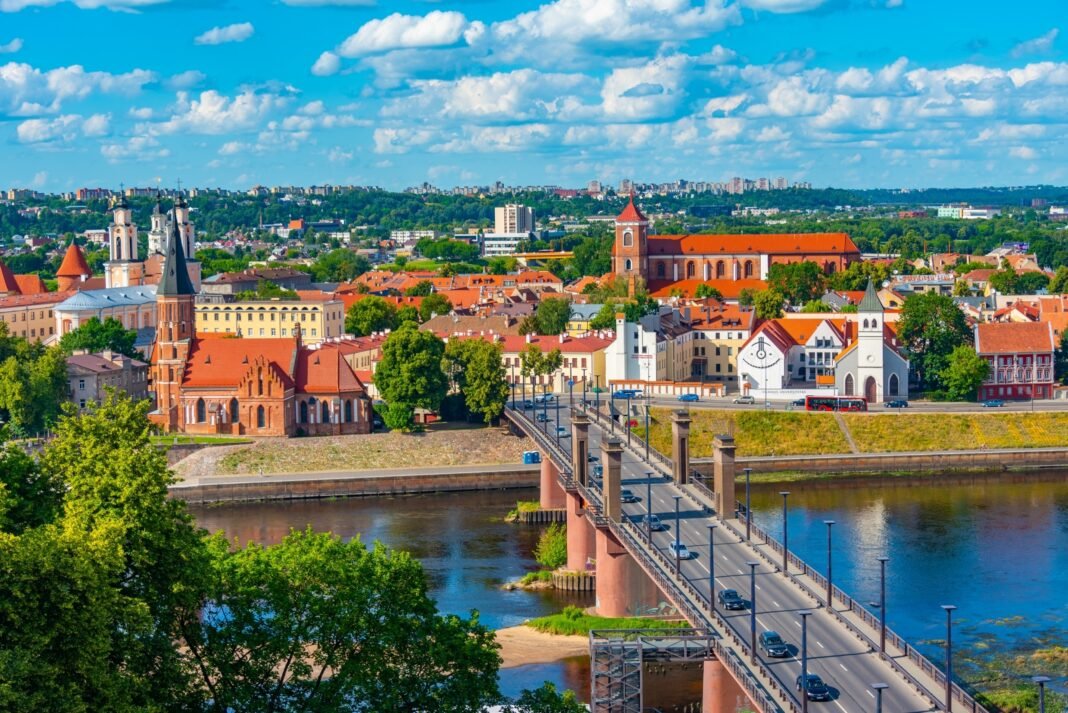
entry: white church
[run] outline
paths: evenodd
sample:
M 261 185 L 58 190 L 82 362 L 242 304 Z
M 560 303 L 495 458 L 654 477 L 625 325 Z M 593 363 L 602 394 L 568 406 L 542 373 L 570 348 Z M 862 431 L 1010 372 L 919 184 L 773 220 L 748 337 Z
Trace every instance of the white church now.
M 164 237 L 168 234 L 171 220 L 177 220 L 178 233 L 182 240 L 186 255 L 195 255 L 195 231 L 190 219 L 190 208 L 181 195 L 176 198 L 173 212 L 162 210 L 161 197 L 159 193 L 150 218 L 151 224 L 147 242 L 147 257 L 139 260 L 138 230 L 132 219 L 132 210 L 123 196 L 113 207 L 113 223 L 108 227 L 109 260 L 104 264 L 106 288 L 115 288 L 156 284 L 162 271 Z M 201 280 L 201 263 L 190 258 L 187 262 L 189 275 L 195 289 L 199 292 Z

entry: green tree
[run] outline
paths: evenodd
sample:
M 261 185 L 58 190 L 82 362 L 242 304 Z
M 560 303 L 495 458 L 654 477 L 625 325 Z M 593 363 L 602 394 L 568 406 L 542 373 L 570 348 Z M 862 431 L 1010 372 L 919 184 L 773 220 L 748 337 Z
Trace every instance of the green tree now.
M 742 288 L 739 292 L 738 302 L 740 307 L 752 307 L 754 304 L 757 291 L 752 288 Z
M 946 366 L 942 369 L 939 375 L 947 396 L 950 400 L 959 401 L 974 400 L 982 383 L 989 375 L 989 363 L 977 354 L 971 346 L 962 344 L 954 349 L 949 356 Z
M 450 300 L 446 297 L 438 293 L 434 293 L 424 298 L 419 306 L 419 313 L 423 323 L 436 315 L 447 315 L 452 311 L 453 306 Z
M 1059 266 L 1056 270 L 1053 277 L 1048 286 L 1048 291 L 1052 294 L 1063 294 L 1068 292 L 1068 266 Z
M 63 336 L 59 343 L 60 348 L 68 355 L 79 349 L 83 349 L 93 352 L 108 350 L 137 359 L 144 358 L 134 347 L 137 335 L 137 331 L 126 329 L 121 322 L 110 316 L 102 322 L 98 317 L 93 317 Z
M 810 261 L 786 264 L 776 263 L 769 268 L 767 283 L 770 289 L 778 292 L 793 305 L 799 305 L 819 298 L 826 290 L 826 277 L 818 264 Z
M 367 258 L 343 247 L 320 255 L 311 267 L 311 274 L 316 282 L 342 282 L 349 281 L 371 269 L 371 265 Z
M 403 324 L 406 322 L 413 322 L 417 324 L 421 323 L 419 309 L 413 305 L 407 304 L 401 306 L 397 309 L 396 322 L 398 326 Z
M 537 333 L 543 335 L 558 335 L 565 332 L 572 313 L 571 303 L 568 298 L 547 297 L 540 301 L 535 311 Z
M 463 394 L 466 406 L 473 413 L 480 414 L 488 424 L 500 416 L 509 396 L 509 389 L 503 363 L 503 350 L 501 345 L 479 339 L 462 339 L 452 338 L 446 346 L 445 353 L 446 367 L 458 390 Z
M 696 287 L 695 296 L 700 299 L 711 298 L 720 301 L 723 299 L 722 293 L 715 287 L 707 283 L 702 283 Z
M 0 451 L 0 492 L 4 493 L 4 506 L 0 511 L 0 531 L 18 534 L 27 529 L 51 523 L 59 511 L 62 501 L 63 483 L 48 472 L 40 469 L 36 461 L 13 444 Z
M 1068 339 L 1064 339 L 1062 335 L 1058 346 L 1054 353 L 1054 362 L 1055 376 L 1056 380 L 1063 385 L 1068 385 Z
M 565 527 L 559 523 L 552 523 L 540 536 L 534 552 L 536 561 L 547 569 L 554 570 L 564 565 L 567 561 L 567 539 Z
M 296 301 L 300 299 L 299 295 L 296 291 L 283 288 L 275 283 L 267 280 L 260 280 L 257 284 L 257 289 L 239 292 L 236 296 L 236 300 L 241 301 L 271 300 Z
M 244 712 L 275 710 L 351 711 L 467 711 L 483 709 L 499 697 L 495 674 L 500 661 L 493 633 L 478 622 L 477 613 L 469 619 L 439 614 L 427 591 L 427 581 L 421 566 L 405 552 L 392 551 L 379 543 L 369 550 L 357 537 L 346 542 L 332 534 L 294 531 L 275 547 L 253 545 L 234 551 L 221 534 L 209 541 L 213 565 L 212 599 L 226 605 L 226 616 L 205 616 L 199 638 L 187 642 L 199 668 L 204 697 L 210 700 L 210 710 Z
M 587 707 L 578 700 L 573 691 L 566 690 L 562 693 L 558 691 L 553 683 L 547 681 L 537 689 L 522 691 L 515 701 L 504 707 L 503 713 L 587 713 Z
M 615 329 L 616 323 L 616 315 L 620 310 L 619 306 L 614 303 L 605 303 L 590 322 L 590 329 L 595 330 L 600 330 Z
M 935 389 L 942 387 L 940 375 L 947 365 L 950 354 L 959 346 L 972 343 L 973 337 L 963 314 L 950 297 L 933 293 L 911 295 L 904 302 L 898 327 L 898 336 L 910 354 L 910 368 L 915 370 L 923 388 Z
M 389 412 L 382 417 L 391 428 L 402 430 L 410 429 L 413 422 L 400 423 L 399 419 L 392 422 L 394 405 L 399 405 L 412 409 L 418 407 L 432 411 L 438 411 L 449 387 L 442 366 L 445 346 L 443 341 L 431 332 L 421 331 L 410 323 L 406 323 L 387 338 L 382 347 L 382 357 L 375 371 L 375 385 L 383 399 L 390 405 Z
M 31 343 L 20 337 L 9 336 L 7 323 L 0 322 L 0 419 L 7 423 L 9 432 L 36 433 L 44 430 L 58 417 L 62 404 L 66 401 L 68 388 L 65 354 L 58 347 L 46 348 L 40 343 Z
M 414 285 L 404 290 L 404 296 L 420 296 L 425 297 L 430 295 L 433 291 L 433 283 L 429 280 L 421 280 Z
M 784 299 L 782 294 L 772 289 L 767 289 L 756 293 L 753 299 L 753 306 L 757 317 L 761 319 L 774 319 L 782 317 Z
M 1024 295 L 1033 294 L 1043 289 L 1047 289 L 1051 279 L 1046 274 L 1039 272 L 1031 271 L 1020 274 L 1015 284 L 1016 294 Z
M 832 310 L 830 306 L 821 300 L 812 300 L 804 304 L 801 309 L 801 313 L 822 313 L 831 312 Z
M 554 349 L 548 352 L 543 352 L 539 345 L 531 343 L 526 346 L 520 354 L 521 375 L 525 378 L 532 379 L 551 375 L 561 368 L 564 359 L 559 349 Z
M 1006 264 L 1004 269 L 996 271 L 990 275 L 988 282 L 991 289 L 996 290 L 1002 294 L 1018 294 L 1017 285 L 1019 277 L 1011 265 Z
M 642 317 L 656 313 L 659 309 L 659 303 L 654 299 L 646 295 L 638 295 L 633 299 L 623 304 L 623 312 L 627 322 L 638 322 Z
M 396 328 L 398 321 L 398 311 L 394 304 L 381 297 L 370 295 L 359 300 L 350 307 L 346 315 L 345 327 L 346 333 L 358 336 L 366 336 L 372 333 Z

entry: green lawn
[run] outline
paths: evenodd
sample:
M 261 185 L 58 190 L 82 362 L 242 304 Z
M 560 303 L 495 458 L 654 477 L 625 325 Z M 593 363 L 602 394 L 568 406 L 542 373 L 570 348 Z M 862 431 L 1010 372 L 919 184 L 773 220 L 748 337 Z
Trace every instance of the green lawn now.
M 235 445 L 251 443 L 250 439 L 238 437 L 218 436 L 196 436 L 174 435 L 161 435 L 159 436 L 153 436 L 152 440 L 154 444 L 168 446 L 176 444 L 181 445 L 188 445 L 192 444 L 205 445 Z
M 800 412 L 693 409 L 689 412 L 692 418 L 690 444 L 692 458 L 712 457 L 714 436 L 733 432 L 739 457 L 756 456 L 825 454 L 850 452 L 845 438 L 832 414 Z M 655 423 L 651 426 L 653 447 L 670 456 L 671 448 L 671 424 L 670 415 L 673 409 L 654 408 L 651 413 Z
M 609 618 L 586 614 L 581 608 L 570 606 L 559 613 L 530 620 L 525 624 L 541 632 L 557 635 L 588 635 L 590 630 L 603 629 L 616 629 L 685 628 L 689 626 L 685 621 L 669 621 L 638 617 Z
M 1068 446 L 1068 413 L 1017 413 L 943 414 L 896 413 L 896 414 L 842 415 L 861 452 L 879 452 L 1018 448 Z

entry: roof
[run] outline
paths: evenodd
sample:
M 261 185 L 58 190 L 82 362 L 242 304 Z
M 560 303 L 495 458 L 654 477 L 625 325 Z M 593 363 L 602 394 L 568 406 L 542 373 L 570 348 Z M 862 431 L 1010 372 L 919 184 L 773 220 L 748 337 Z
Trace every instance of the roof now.
M 157 287 L 149 286 L 116 287 L 97 290 L 84 290 L 74 293 L 55 307 L 57 311 L 67 312 L 97 310 L 125 306 L 137 306 L 156 302 Z
M 96 373 L 103 373 L 127 368 L 146 367 L 147 363 L 119 354 L 114 354 L 111 359 L 106 358 L 101 354 L 79 354 L 70 356 L 66 359 L 68 366 L 73 366 Z
M 178 222 L 176 210 L 173 210 L 174 214 L 170 223 L 170 232 L 168 237 L 162 274 L 158 286 L 157 294 L 161 296 L 194 295 L 195 291 L 188 274 L 182 241 L 178 231 Z
M 41 305 L 57 305 L 61 303 L 77 293 L 73 291 L 60 291 L 56 292 L 46 292 L 27 295 L 23 294 L 4 296 L 0 296 L 0 310 Z
M 205 281 L 219 284 L 226 283 L 238 283 L 263 280 L 270 281 L 291 278 L 305 277 L 310 281 L 308 273 L 293 269 L 285 267 L 281 268 L 251 268 L 241 271 L 220 273 L 205 279 Z
M 614 342 L 614 337 L 603 337 L 592 335 L 577 337 L 566 337 L 562 342 L 559 336 L 517 335 L 491 335 L 473 334 L 469 336 L 463 335 L 455 335 L 458 339 L 469 338 L 495 339 L 502 347 L 504 353 L 518 353 L 526 349 L 529 344 L 537 345 L 544 352 L 549 352 L 555 349 L 559 349 L 561 353 L 588 354 L 603 350 Z
M 819 253 L 833 254 L 852 253 L 859 254 L 859 250 L 847 233 L 793 233 L 789 234 L 698 234 L 649 236 L 648 241 L 648 255 L 708 255 L 722 253 L 726 255 L 737 254 L 790 254 L 803 255 Z
M 296 383 L 298 391 L 308 393 L 336 393 L 358 391 L 364 391 L 364 386 L 345 359 L 341 349 L 336 344 L 326 343 L 315 349 L 301 349 L 297 356 Z
M 183 387 L 217 387 L 232 388 L 238 385 L 253 361 L 261 355 L 268 362 L 274 364 L 292 386 L 296 362 L 297 347 L 295 338 L 256 339 L 248 338 L 232 339 L 198 338 L 193 343 L 183 376 Z
M 14 275 L 14 278 L 19 288 L 19 292 L 24 295 L 44 293 L 48 291 L 47 287 L 43 280 L 39 275 L 33 274 L 26 274 L 22 275 Z
M 705 281 L 698 279 L 687 279 L 675 281 L 653 281 L 649 282 L 650 296 L 659 299 L 666 299 L 673 296 L 672 292 L 678 292 L 687 297 L 695 297 L 698 285 L 705 284 L 718 290 L 724 299 L 737 300 L 743 289 L 748 289 L 758 292 L 767 288 L 767 284 L 764 280 L 754 279 L 730 280 L 726 279 Z
M 452 335 L 471 333 L 487 333 L 514 335 L 519 335 L 520 320 L 506 315 L 492 316 L 438 315 L 421 325 L 421 329 L 439 334 Z
M 9 293 L 20 294 L 22 291 L 12 270 L 4 263 L 0 261 L 0 293 Z
M 998 271 L 994 269 L 975 269 L 963 275 L 962 278 L 969 281 L 978 282 L 984 282 L 989 280 L 990 276 Z
M 636 206 L 634 202 L 633 192 L 629 198 L 628 204 L 619 215 L 616 219 L 617 222 L 646 222 L 647 219 Z
M 1001 323 L 977 323 L 975 334 L 976 352 L 980 354 L 1011 354 L 1036 352 L 1045 353 L 1054 351 L 1055 345 L 1051 324 L 1045 322 L 1005 322 Z
M 883 313 L 883 306 L 880 301 L 875 289 L 873 280 L 869 277 L 866 289 L 863 297 L 858 307 L 858 313 Z
M 56 277 L 61 277 L 78 278 L 90 275 L 91 273 L 81 249 L 75 244 L 71 242 L 64 256 L 62 263 L 56 273 Z

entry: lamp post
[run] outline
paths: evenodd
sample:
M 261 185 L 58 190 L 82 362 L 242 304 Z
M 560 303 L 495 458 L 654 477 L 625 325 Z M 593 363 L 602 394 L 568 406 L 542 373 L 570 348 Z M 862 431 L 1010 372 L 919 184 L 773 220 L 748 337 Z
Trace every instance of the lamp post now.
M 574 406 L 574 397 L 573 395 L 574 379 L 569 375 L 568 385 L 569 389 L 569 398 L 570 406 L 573 410 Z
M 715 610 L 715 560 L 714 551 L 715 540 L 714 533 L 717 526 L 715 523 L 708 523 L 709 545 L 709 600 L 711 608 Z
M 645 397 L 645 458 L 648 463 L 650 456 L 650 418 L 649 414 L 650 406 L 650 398 L 647 390 Z
M 1034 399 L 1035 383 L 1037 376 L 1037 354 L 1032 354 L 1030 388 L 1030 403 L 1031 411 L 1034 412 L 1034 405 L 1035 407 Z
M 674 495 L 675 507 L 675 565 L 676 575 L 678 575 L 680 570 L 680 546 L 681 542 L 680 535 L 680 505 L 681 495 Z
M 751 468 L 746 468 L 744 469 L 746 481 L 745 511 L 746 521 L 746 542 L 751 541 L 751 513 L 750 494 Z
M 755 570 L 758 564 L 755 560 L 746 562 L 750 569 L 750 631 L 751 660 L 755 664 L 757 659 L 756 644 L 756 599 Z
M 886 649 L 886 611 L 887 607 L 886 594 L 886 564 L 889 559 L 887 556 L 881 556 L 877 559 L 880 563 L 880 588 L 881 592 L 880 601 L 880 651 L 885 653 Z
M 833 610 L 833 595 L 832 572 L 832 528 L 835 523 L 835 520 L 823 520 L 827 527 L 827 592 L 826 599 L 828 608 Z
M 625 426 L 627 437 L 627 442 L 628 448 L 631 444 L 631 430 L 630 426 L 631 404 L 631 392 L 627 391 L 626 403 Z
M 802 688 L 801 689 L 801 696 L 802 712 L 807 713 L 808 709 L 808 682 L 807 659 L 807 617 L 813 613 L 807 610 L 803 610 L 798 613 L 802 620 L 801 673 Z
M 876 706 L 875 713 L 882 713 L 882 699 L 883 691 L 889 687 L 889 685 L 885 683 L 873 683 L 870 687 L 876 691 Z
M 780 494 L 783 498 L 783 572 L 784 576 L 788 576 L 788 527 L 787 520 L 788 508 L 787 501 L 790 491 L 780 491 Z
M 586 371 L 586 367 L 582 367 L 582 386 L 583 390 L 582 401 L 584 410 L 587 406 L 587 390 Z
M 1039 697 L 1039 713 L 1045 713 L 1045 684 L 1051 680 L 1051 678 L 1047 676 L 1039 675 L 1032 677 L 1032 681 L 1038 685 Z
M 515 395 L 515 366 L 514 362 L 510 364 L 510 380 L 512 407 L 514 411 L 516 406 Z
M 560 397 L 554 399 L 556 408 L 555 425 L 556 423 L 556 434 L 557 446 L 560 447 L 561 433 L 559 429 L 561 428 L 560 423 Z
M 652 513 L 651 482 L 653 474 L 652 472 L 646 472 L 647 480 L 647 492 L 646 496 L 647 508 L 647 514 L 646 518 L 647 522 L 647 541 L 651 543 L 652 532 L 651 517 Z
M 946 665 L 945 678 L 946 682 L 945 697 L 945 709 L 947 713 L 950 713 L 952 709 L 952 613 L 957 607 L 954 605 L 941 605 L 946 612 Z
M 600 394 L 601 390 L 599 385 L 600 375 L 595 375 L 595 391 L 596 405 L 596 409 L 599 414 L 600 406 Z
M 545 383 L 543 386 L 542 402 L 543 410 L 542 408 L 543 418 L 543 429 L 546 434 L 548 433 L 548 420 L 547 411 L 549 388 L 549 384 Z

